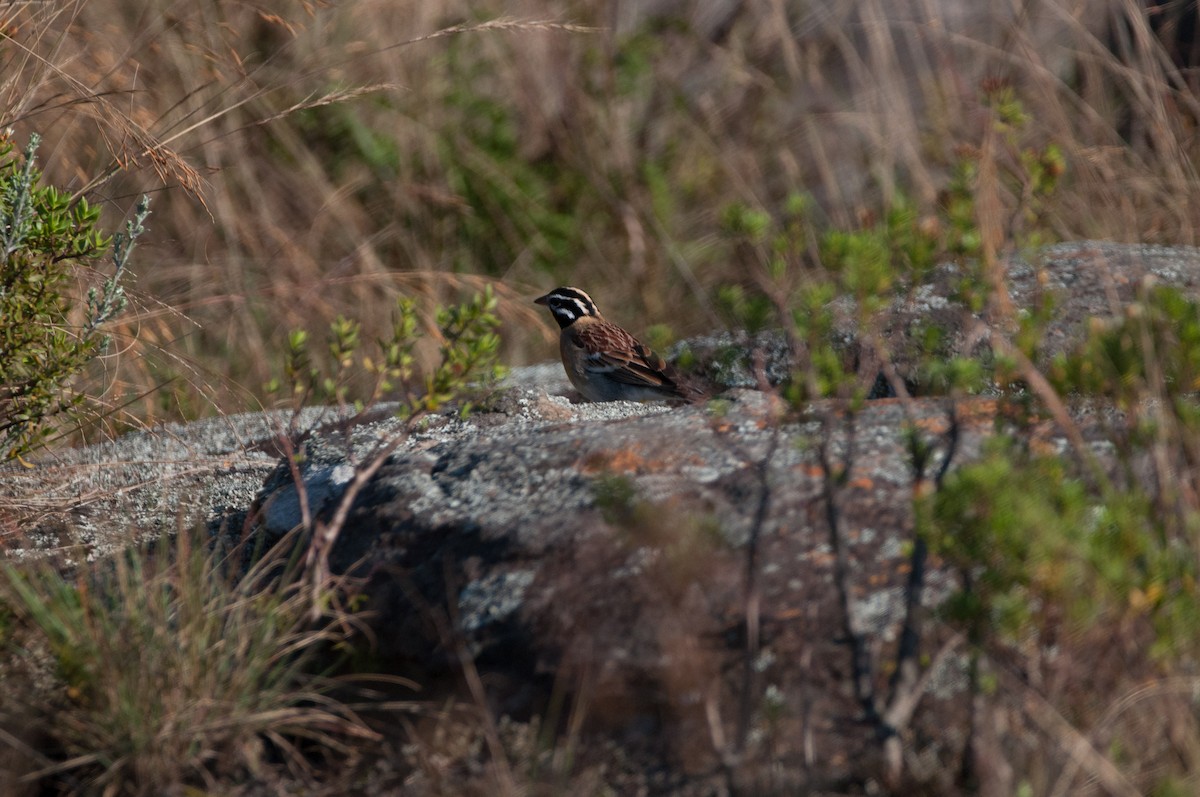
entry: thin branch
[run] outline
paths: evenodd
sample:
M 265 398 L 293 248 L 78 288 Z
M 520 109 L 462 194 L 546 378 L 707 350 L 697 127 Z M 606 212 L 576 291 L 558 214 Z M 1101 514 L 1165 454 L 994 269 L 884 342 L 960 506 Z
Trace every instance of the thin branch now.
M 744 751 L 750 728 L 755 703 L 754 694 L 754 663 L 761 645 L 761 590 L 758 578 L 759 568 L 758 563 L 759 541 L 771 506 L 771 490 L 769 482 L 769 469 L 780 438 L 779 425 L 776 421 L 767 451 L 756 467 L 760 483 L 760 497 L 752 522 L 746 548 L 744 579 L 744 613 L 746 634 L 743 661 L 742 704 L 734 753 L 740 754 Z
M 1138 797 L 1142 794 L 1117 767 L 1112 760 L 1101 752 L 1045 698 L 1019 679 L 1006 673 L 1007 686 L 1020 696 L 1020 706 L 1024 713 L 1068 754 L 1075 765 L 1081 767 L 1114 797 Z
M 849 583 L 850 579 L 848 557 L 842 538 L 841 525 L 840 490 L 853 461 L 854 422 L 851 414 L 847 422 L 848 450 L 840 471 L 835 473 L 830 454 L 830 441 L 835 423 L 834 414 L 831 410 L 826 412 L 818 452 L 823 475 L 823 488 L 830 547 L 834 556 L 833 579 L 847 642 L 851 650 L 852 680 L 855 697 L 863 711 L 865 720 L 875 727 L 880 727 L 880 717 L 874 683 L 870 653 L 864 639 L 855 629 L 852 616 L 852 602 Z
M 982 322 L 978 323 L 968 337 L 988 341 L 996 352 L 1013 360 L 1029 388 L 1043 403 L 1085 465 L 1093 486 L 1107 492 L 1110 487 L 1106 474 L 1088 447 L 1078 426 L 1071 417 L 1065 404 L 1048 380 L 1027 356 L 1004 336 Z
M 913 550 L 904 592 L 905 612 L 896 656 L 895 669 L 889 685 L 889 699 L 882 716 L 885 738 L 894 737 L 908 724 L 923 689 L 923 679 L 919 659 L 920 649 L 919 618 L 921 610 L 928 547 L 918 517 L 914 522 Z M 941 483 L 955 455 L 960 437 L 960 423 L 955 402 L 950 399 L 950 425 L 947 431 L 947 447 L 942 462 L 934 479 L 934 489 L 940 489 Z M 928 462 L 928 458 L 914 453 L 914 503 L 923 499 L 925 491 L 929 489 L 925 472 Z M 888 759 L 889 766 L 899 766 L 899 759 Z
M 422 415 L 418 413 L 411 417 L 405 427 L 372 453 L 372 458 L 365 466 L 356 468 L 354 478 L 343 493 L 333 516 L 328 523 L 317 521 L 305 558 L 305 569 L 314 587 L 314 603 L 311 610 L 311 617 L 315 620 L 323 612 L 319 602 L 324 590 L 319 589 L 320 585 L 326 583 L 330 576 L 329 558 L 358 495 L 390 456 L 409 436 L 413 422 Z

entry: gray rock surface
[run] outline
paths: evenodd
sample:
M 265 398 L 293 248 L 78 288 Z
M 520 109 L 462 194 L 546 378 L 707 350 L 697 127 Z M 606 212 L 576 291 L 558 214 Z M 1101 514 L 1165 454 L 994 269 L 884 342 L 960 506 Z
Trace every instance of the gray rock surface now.
M 465 653 L 479 668 L 497 710 L 520 718 L 539 715 L 557 689 L 587 695 L 589 728 L 701 781 L 722 766 L 722 752 L 742 730 L 747 741 L 740 762 L 782 754 L 784 783 L 837 783 L 859 765 L 847 752 L 869 748 L 871 735 L 850 687 L 849 657 L 833 575 L 835 555 L 819 448 L 824 443 L 835 468 L 846 468 L 834 515 L 848 561 L 851 626 L 869 642 L 874 662 L 889 660 L 905 613 L 905 583 L 911 563 L 913 474 L 905 430 L 914 428 L 944 457 L 951 409 L 946 398 L 870 401 L 852 418 L 832 402 L 817 402 L 802 417 L 785 416 L 773 394 L 733 387 L 717 402 L 700 406 L 572 403 L 558 363 L 520 369 L 470 417 L 440 414 L 407 431 L 385 405 L 358 419 L 327 409 L 240 415 L 145 431 L 96 446 L 44 456 L 30 469 L 6 464 L 0 472 L 0 509 L 10 558 L 52 550 L 69 560 L 98 556 L 137 537 L 197 524 L 276 540 L 301 523 L 301 494 L 317 518 L 329 519 L 355 473 L 398 434 L 400 441 L 359 495 L 332 551 L 334 568 L 361 575 L 379 659 L 430 684 L 454 673 Z M 1025 307 L 1046 289 L 1060 294 L 1052 339 L 1063 348 L 1090 317 L 1120 312 L 1148 277 L 1195 293 L 1200 277 L 1200 250 L 1084 243 L 1049 248 L 1035 263 L 1014 262 L 1009 271 L 1014 305 Z M 954 760 L 962 739 L 946 732 L 961 709 L 962 661 L 942 660 L 926 687 L 923 734 L 930 760 Z M 947 298 L 955 267 L 946 266 L 937 285 L 896 303 L 889 324 L 903 353 L 904 331 L 917 321 L 960 327 L 965 316 Z M 953 460 L 970 462 L 996 425 L 996 403 L 978 398 L 956 406 L 961 424 Z M 954 587 L 952 575 L 933 567 L 921 598 L 934 605 Z M 745 366 L 726 359 L 724 384 L 757 383 Z M 777 339 L 766 338 L 770 374 L 783 374 Z M 762 640 L 747 661 L 747 621 L 755 616 Z M 739 338 L 715 336 L 712 352 L 747 347 Z M 1056 429 L 1040 429 L 1046 451 L 1066 446 Z M 300 452 L 298 485 L 284 455 Z
M 445 630 L 450 625 L 494 688 L 490 694 L 500 712 L 527 717 L 547 699 L 543 679 L 587 672 L 595 711 L 647 742 L 667 739 L 667 758 L 701 770 L 713 765 L 708 711 L 716 710 L 729 722 L 738 713 L 740 681 L 732 671 L 742 654 L 746 556 L 752 544 L 758 557 L 764 641 L 754 666 L 760 688 L 774 687 L 793 719 L 815 711 L 823 729 L 806 731 L 817 749 L 842 750 L 850 744 L 835 720 L 858 714 L 843 680 L 846 659 L 830 565 L 833 557 L 815 443 L 823 428 L 817 419 L 781 423 L 770 395 L 738 390 L 720 411 L 698 406 L 642 413 L 599 423 L 529 422 L 520 429 L 497 423 L 395 455 L 384 464 L 356 503 L 335 552 L 336 567 L 365 575 L 382 659 L 420 666 L 427 676 L 455 666 L 457 654 Z M 878 645 L 893 646 L 903 617 L 912 484 L 904 430 L 909 422 L 925 428 L 936 446 L 947 425 L 946 406 L 932 400 L 912 405 L 888 401 L 870 403 L 852 425 L 828 432 L 832 457 L 850 468 L 840 517 L 853 570 L 852 623 Z M 987 408 L 962 431 L 959 452 L 969 458 L 992 427 Z M 943 573 L 933 574 L 925 598 L 934 603 L 952 586 Z M 798 723 L 774 728 L 782 737 L 805 735 Z M 861 745 L 870 734 L 864 725 L 848 734 Z M 833 765 L 819 775 L 835 779 L 845 768 Z

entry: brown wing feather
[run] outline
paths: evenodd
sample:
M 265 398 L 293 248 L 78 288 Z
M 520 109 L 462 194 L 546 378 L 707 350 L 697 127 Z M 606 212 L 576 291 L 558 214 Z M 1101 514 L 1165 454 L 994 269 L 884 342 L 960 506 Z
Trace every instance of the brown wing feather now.
M 595 370 L 601 371 L 612 380 L 630 385 L 663 388 L 665 392 L 678 393 L 675 381 L 668 372 L 665 360 L 620 327 L 606 322 L 600 322 L 577 330 L 576 338 L 588 354 L 590 360 L 595 363 Z

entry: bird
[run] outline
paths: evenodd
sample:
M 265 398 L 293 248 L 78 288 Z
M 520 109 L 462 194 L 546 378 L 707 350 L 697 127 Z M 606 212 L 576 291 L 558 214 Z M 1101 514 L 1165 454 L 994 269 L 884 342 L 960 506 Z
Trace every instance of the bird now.
M 678 376 L 661 357 L 621 327 L 606 320 L 588 294 L 581 289 L 566 286 L 557 288 L 534 300 L 536 304 L 547 306 L 560 328 L 560 351 L 567 377 L 584 398 L 591 402 L 680 400 L 691 402 L 699 398 L 695 391 L 681 382 Z

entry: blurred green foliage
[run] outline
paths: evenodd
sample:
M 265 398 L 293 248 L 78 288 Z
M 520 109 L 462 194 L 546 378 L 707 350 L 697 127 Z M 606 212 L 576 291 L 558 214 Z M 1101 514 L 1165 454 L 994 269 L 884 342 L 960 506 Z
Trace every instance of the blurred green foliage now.
M 435 308 L 439 358 L 426 374 L 416 374 L 414 351 L 426 335 L 419 325 L 417 303 L 409 297 L 398 298 L 389 335 L 375 340 L 372 352 L 364 353 L 360 322 L 339 315 L 330 325 L 327 335 L 327 358 L 314 358 L 309 333 L 301 328 L 288 333 L 281 378 L 275 378 L 266 387 L 267 393 L 279 395 L 288 385 L 291 401 L 298 407 L 310 402 L 351 404 L 360 410 L 379 400 L 399 400 L 398 414 L 407 417 L 422 411 L 434 411 L 445 404 L 459 400 L 462 413 L 471 410 L 470 392 L 484 389 L 503 376 L 505 369 L 498 362 L 500 338 L 495 331 L 500 322 L 496 314 L 496 298 L 489 287 L 463 303 Z
M 21 456 L 47 440 L 62 424 L 76 417 L 86 398 L 69 390 L 69 382 L 108 347 L 109 340 L 100 329 L 126 306 L 121 280 L 135 241 L 148 214 L 148 200 L 144 198 L 125 233 L 110 239 L 98 229 L 100 209 L 53 186 L 40 186 L 35 157 L 40 138 L 32 135 L 22 156 L 17 156 L 12 139 L 0 134 L 0 386 L 0 458 Z M 85 310 L 73 294 L 80 282 L 81 273 L 102 258 L 112 243 L 113 272 L 100 287 L 88 290 Z
M 1154 651 L 1162 655 L 1195 654 L 1199 644 L 1195 557 L 1154 510 L 1152 497 L 1139 489 L 1098 493 L 1086 485 L 1063 457 L 1033 454 L 1010 438 L 995 438 L 981 460 L 955 468 L 917 516 L 930 519 L 923 531 L 933 553 L 960 570 L 963 587 L 941 610 L 944 617 L 969 629 L 974 642 L 1017 644 L 1038 631 L 1049 633 L 1063 619 L 1076 631 L 1144 616 L 1158 631 Z

